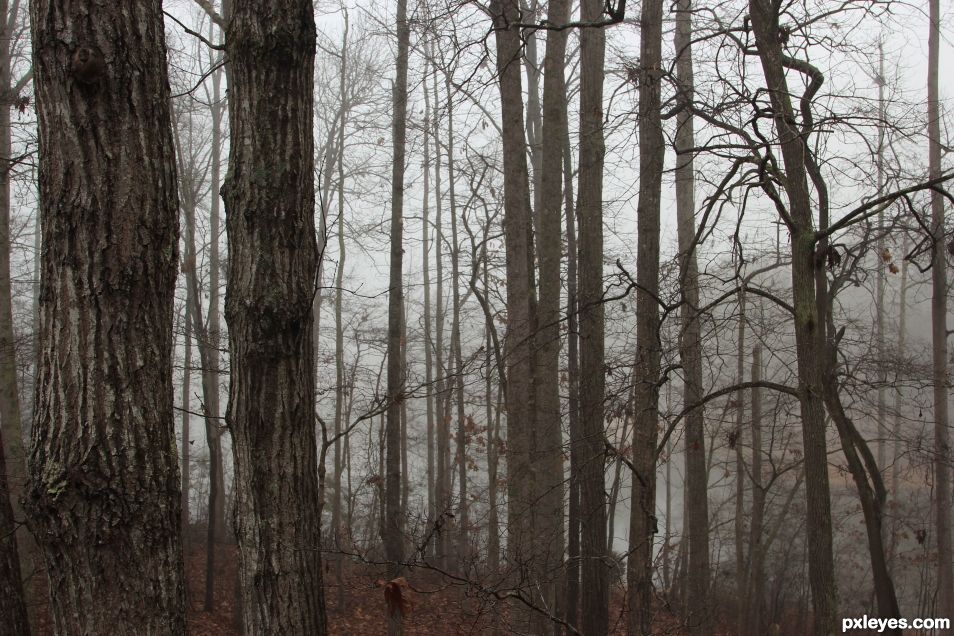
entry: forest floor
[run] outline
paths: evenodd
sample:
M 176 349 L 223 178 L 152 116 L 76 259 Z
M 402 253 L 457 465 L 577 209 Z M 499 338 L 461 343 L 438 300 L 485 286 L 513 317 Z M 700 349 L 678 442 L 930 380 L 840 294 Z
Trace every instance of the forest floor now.
M 468 592 L 461 586 L 449 586 L 425 573 L 408 577 L 412 590 L 408 596 L 411 605 L 405 619 L 405 633 L 409 636 L 483 635 L 492 633 L 495 618 L 505 622 L 499 602 L 492 604 Z M 237 554 L 234 545 L 220 545 L 216 551 L 213 612 L 204 610 L 206 558 L 206 544 L 195 540 L 187 549 L 186 572 L 189 607 L 187 616 L 189 632 L 194 636 L 240 636 L 236 627 L 238 616 L 236 600 Z M 333 570 L 326 563 L 325 586 L 330 634 L 334 636 L 383 636 L 387 634 L 386 614 L 387 608 L 381 581 L 383 572 L 371 566 L 351 569 L 344 578 L 344 605 L 339 609 L 339 592 Z M 612 636 L 625 634 L 625 617 L 622 611 L 622 589 L 616 589 L 612 598 L 611 631 Z M 46 602 L 33 606 L 35 636 L 47 636 L 53 633 Z M 657 613 L 657 633 L 678 636 L 683 633 L 676 619 L 667 620 L 665 611 Z M 41 593 L 45 598 L 45 590 L 34 589 L 34 599 Z M 502 622 L 499 633 L 508 633 Z

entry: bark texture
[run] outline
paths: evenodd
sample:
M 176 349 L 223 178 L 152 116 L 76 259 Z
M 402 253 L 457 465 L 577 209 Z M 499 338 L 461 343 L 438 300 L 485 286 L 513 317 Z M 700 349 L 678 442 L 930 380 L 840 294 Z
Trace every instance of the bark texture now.
M 93 4 L 68 0 L 35 0 L 31 5 L 35 79 L 40 135 L 40 207 L 44 221 L 40 305 L 41 357 L 39 361 L 27 507 L 48 568 L 54 629 L 59 633 L 125 633 L 184 634 L 185 606 L 180 538 L 179 478 L 173 416 L 172 355 L 173 294 L 177 260 L 178 206 L 161 3 L 157 0 Z
M 321 570 L 319 507 L 314 408 L 314 353 L 311 309 L 318 266 L 314 221 L 314 146 L 313 133 L 315 25 L 311 0 L 242 0 L 234 3 L 226 42 L 230 68 L 230 105 L 232 129 L 228 173 L 223 187 L 230 257 L 225 312 L 230 331 L 231 379 L 227 420 L 232 432 L 235 469 L 235 501 L 234 524 L 238 540 L 244 626 L 249 634 L 291 633 L 325 634 L 326 623 Z

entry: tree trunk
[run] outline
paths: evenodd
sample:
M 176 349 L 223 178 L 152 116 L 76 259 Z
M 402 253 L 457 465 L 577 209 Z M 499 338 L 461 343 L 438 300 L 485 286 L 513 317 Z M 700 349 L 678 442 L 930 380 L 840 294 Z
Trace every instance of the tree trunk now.
M 700 323 L 694 188 L 694 124 L 691 110 L 685 107 L 677 115 L 675 142 L 676 158 L 675 179 L 680 276 L 682 290 L 680 356 L 684 374 L 684 405 L 699 404 L 703 396 L 702 344 Z M 687 520 L 689 551 L 688 574 L 692 607 L 687 619 L 691 632 L 704 635 L 711 634 L 711 609 L 708 604 L 709 579 L 708 482 L 705 445 L 704 408 L 699 406 L 687 414 L 685 426 L 686 446 L 686 492 L 689 515 Z M 682 103 L 692 103 L 694 90 L 692 50 L 691 0 L 678 0 L 676 7 L 676 25 L 674 42 L 677 58 L 676 64 L 679 99 Z
M 604 401 L 605 369 L 604 344 L 603 269 L 602 177 L 605 151 L 603 124 L 603 95 L 605 32 L 602 28 L 586 28 L 581 33 L 581 57 L 579 181 L 579 238 L 578 255 L 579 275 L 580 413 L 582 458 L 580 491 L 582 600 L 581 632 L 588 634 L 606 634 L 608 629 L 608 569 L 606 561 L 606 523 Z M 605 5 L 600 0 L 584 0 L 581 6 L 582 21 L 599 21 Z
M 572 160 L 568 127 L 566 123 L 566 107 L 564 101 L 563 156 L 564 204 L 566 212 L 567 250 L 567 304 L 566 309 L 568 332 L 567 341 L 568 411 L 570 446 L 569 497 L 567 513 L 568 537 L 566 575 L 566 620 L 570 625 L 578 626 L 580 572 L 580 472 L 582 461 L 582 437 L 579 418 L 579 345 L 577 289 L 577 262 L 576 217 L 574 205 Z
M 173 408 L 172 359 L 172 318 L 177 259 L 178 201 L 161 3 L 140 1 L 96 5 L 68 0 L 36 0 L 31 7 L 40 153 L 40 206 L 44 224 L 40 310 L 41 357 L 38 372 L 27 506 L 31 525 L 47 560 L 54 630 L 58 633 L 123 633 L 182 634 L 186 631 L 181 543 L 180 492 Z
M 423 309 L 426 400 L 427 485 L 427 533 L 431 531 L 437 519 L 435 493 L 435 436 L 433 340 L 430 269 L 430 222 L 429 218 L 431 150 L 430 143 L 431 121 L 432 116 L 429 92 L 425 78 L 423 91 L 425 104 L 423 131 L 423 145 L 424 155 L 423 170 L 422 231 L 422 270 L 424 301 Z M 425 70 L 430 71 L 430 65 L 426 61 Z M 426 548 L 430 551 L 434 548 L 429 544 Z
M 11 527 L 15 529 L 20 563 L 15 571 L 27 574 L 33 571 L 36 548 L 36 542 L 22 522 L 24 515 L 20 500 L 27 482 L 27 462 L 24 441 L 25 430 L 21 408 L 16 364 L 17 358 L 13 320 L 13 298 L 11 276 L 11 234 L 10 172 L 13 167 L 11 141 L 11 103 L 3 103 L 0 109 L 0 434 L 4 438 L 5 448 L 6 477 L 12 514 L 11 520 L 17 520 Z M 2 0 L 0 4 L 0 20 L 3 26 L 3 35 L 0 39 L 0 85 L 6 95 L 17 96 L 11 76 L 11 55 L 14 44 L 12 33 L 16 18 L 16 6 L 11 13 L 8 0 Z M 38 262 L 40 250 L 35 251 Z M 41 232 L 37 221 L 37 235 Z
M 447 96 L 448 134 L 447 146 L 449 195 L 451 220 L 452 260 L 452 348 L 457 417 L 456 450 L 456 459 L 458 471 L 458 507 L 456 543 L 455 550 L 459 567 L 464 568 L 469 559 L 469 508 L 467 498 L 466 416 L 464 404 L 464 376 L 460 323 L 461 317 L 460 258 L 455 177 L 453 91 L 452 93 L 450 71 L 445 72 L 445 88 Z
M 246 0 L 235 5 L 225 43 L 230 64 L 230 103 L 232 131 L 228 172 L 222 192 L 226 206 L 230 261 L 226 307 L 231 353 L 231 382 L 227 420 L 232 431 L 235 474 L 235 524 L 238 540 L 245 630 L 249 633 L 327 633 L 321 576 L 320 531 L 314 405 L 315 399 L 312 301 L 318 262 L 314 223 L 314 148 L 313 133 L 315 24 L 312 0 Z
M 635 414 L 634 443 L 634 472 L 632 476 L 631 514 L 627 578 L 630 615 L 628 633 L 632 636 L 640 636 L 652 633 L 653 539 L 657 529 L 655 513 L 655 454 L 658 419 L 658 384 L 661 354 L 659 309 L 656 299 L 659 287 L 660 216 L 661 189 L 664 157 L 664 142 L 660 109 L 661 50 L 662 32 L 662 0 L 645 0 L 642 6 L 639 96 L 639 176 L 640 190 L 637 211 L 638 244 L 637 249 L 637 294 Z
M 351 527 L 346 534 L 342 526 L 342 477 L 344 465 L 342 454 L 342 433 L 346 425 L 343 419 L 346 391 L 345 382 L 343 302 L 344 280 L 347 252 L 345 240 L 346 226 L 344 203 L 344 135 L 348 110 L 347 106 L 346 83 L 348 64 L 348 45 L 349 27 L 348 14 L 345 10 L 339 76 L 339 122 L 336 160 L 337 178 L 337 225 L 338 260 L 335 284 L 335 353 L 336 374 L 333 463 L 334 481 L 334 499 L 332 503 L 331 529 L 333 546 L 338 552 L 335 556 L 335 575 L 337 586 L 337 601 L 336 610 L 340 613 L 345 612 L 346 592 L 343 577 L 344 556 L 340 552 L 342 543 L 350 539 Z
M 802 421 L 806 490 L 807 533 L 809 557 L 809 578 L 814 610 L 814 633 L 819 636 L 834 632 L 837 609 L 837 593 L 834 570 L 825 416 L 822 398 L 824 387 L 821 349 L 824 344 L 825 321 L 817 313 L 815 287 L 815 236 L 812 205 L 806 174 L 806 156 L 810 151 L 800 130 L 796 128 L 794 111 L 782 61 L 783 53 L 778 24 L 777 7 L 766 0 L 749 0 L 750 16 L 761 63 L 773 109 L 773 116 L 786 174 L 785 188 L 788 198 L 792 252 L 792 280 L 799 397 Z
M 397 43 L 396 78 L 393 85 L 392 139 L 393 149 L 391 184 L 390 261 L 388 305 L 386 446 L 385 522 L 383 538 L 390 579 L 398 577 L 403 570 L 403 517 L 401 507 L 401 406 L 405 399 L 405 370 L 402 363 L 403 307 L 404 302 L 403 281 L 403 213 L 406 143 L 406 124 L 408 93 L 407 83 L 409 35 L 406 0 L 398 0 L 396 21 Z M 388 633 L 392 636 L 403 633 L 402 613 L 389 607 Z
M 752 352 L 751 380 L 755 386 L 751 389 L 751 419 L 752 441 L 751 475 L 752 483 L 752 505 L 749 546 L 750 552 L 743 601 L 743 622 L 740 628 L 740 636 L 761 636 L 761 612 L 764 595 L 764 572 L 765 542 L 763 538 L 763 527 L 765 503 L 765 489 L 762 482 L 762 449 L 761 416 L 762 411 L 761 390 L 756 384 L 761 381 L 762 362 L 760 346 L 755 346 Z
M 524 121 L 520 70 L 521 40 L 520 30 L 512 25 L 519 22 L 520 11 L 516 0 L 493 0 L 490 7 L 496 39 L 496 57 L 501 99 L 504 175 L 504 224 L 507 289 L 506 382 L 508 465 L 508 552 L 517 577 L 513 584 L 536 603 L 540 556 L 537 552 L 536 501 L 538 478 L 532 459 L 532 435 L 536 414 L 534 335 L 537 329 L 532 225 L 527 159 L 523 125 Z M 534 623 L 532 613 L 522 606 L 515 606 L 510 625 L 517 631 L 532 631 Z
M 0 430 L 0 614 L 4 621 L 0 626 L 0 634 L 12 636 L 29 636 L 31 632 L 26 607 L 17 536 L 15 529 L 16 522 L 10 502 L 4 447 L 3 432 Z
M 938 593 L 936 611 L 939 616 L 954 616 L 954 560 L 952 556 L 951 505 L 951 457 L 948 409 L 948 384 L 947 297 L 948 293 L 944 199 L 941 193 L 931 190 L 932 270 L 932 299 L 931 304 L 933 359 L 933 398 L 935 431 L 934 440 L 934 482 L 937 551 L 938 555 L 937 572 Z M 941 143 L 938 81 L 939 71 L 940 11 L 939 0 L 929 0 L 930 28 L 928 46 L 929 51 L 927 111 L 929 146 L 928 179 L 937 179 L 941 173 Z

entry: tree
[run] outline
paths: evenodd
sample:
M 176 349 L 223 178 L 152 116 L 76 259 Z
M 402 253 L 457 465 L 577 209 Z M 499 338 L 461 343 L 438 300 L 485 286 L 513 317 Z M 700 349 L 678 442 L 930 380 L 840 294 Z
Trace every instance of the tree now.
M 602 28 L 584 28 L 581 33 L 580 143 L 579 158 L 578 212 L 579 232 L 578 256 L 580 369 L 580 412 L 582 461 L 580 481 L 582 613 L 581 632 L 588 634 L 605 634 L 608 629 L 608 570 L 606 564 L 606 526 L 604 410 L 605 374 L 603 285 L 603 234 L 602 187 L 605 147 L 603 127 L 603 96 L 605 32 Z M 604 3 L 599 0 L 584 0 L 580 8 L 583 22 L 595 22 L 602 17 Z
M 0 627 L 0 632 L 14 636 L 28 636 L 31 632 L 26 608 L 23 581 L 21 575 L 20 558 L 17 539 L 16 522 L 10 500 L 2 431 L 0 431 L 0 616 L 4 617 L 4 625 Z
M 773 109 L 773 119 L 786 173 L 784 188 L 788 198 L 788 220 L 792 249 L 792 282 L 799 396 L 802 417 L 808 526 L 809 574 L 814 610 L 814 634 L 826 634 L 834 632 L 837 607 L 837 593 L 834 573 L 830 489 L 829 485 L 825 415 L 822 400 L 824 379 L 821 365 L 824 342 L 824 323 L 817 311 L 815 282 L 816 266 L 816 238 L 806 164 L 809 152 L 806 142 L 797 127 L 783 61 L 784 52 L 778 22 L 778 8 L 765 0 L 750 0 L 749 6 L 753 32 Z
M 933 188 L 930 194 L 931 216 L 931 274 L 932 290 L 931 309 L 933 368 L 934 446 L 934 483 L 936 522 L 938 599 L 937 612 L 944 617 L 954 615 L 954 558 L 952 554 L 951 507 L 951 457 L 948 410 L 948 385 L 947 302 L 948 290 L 944 200 L 941 193 Z M 941 177 L 941 156 L 940 119 L 938 80 L 939 74 L 940 11 L 939 0 L 929 0 L 929 13 L 927 113 L 929 152 L 928 178 L 932 180 Z
M 660 109 L 661 87 L 662 0 L 645 0 L 642 6 L 639 81 L 639 197 L 637 209 L 637 277 L 636 371 L 634 407 L 635 414 L 630 531 L 630 554 L 627 567 L 628 600 L 630 609 L 628 632 L 631 636 L 651 634 L 652 630 L 652 589 L 654 536 L 657 531 L 655 515 L 655 460 L 658 418 L 658 385 L 660 373 L 661 343 L 659 308 L 657 301 L 659 290 L 660 226 L 661 188 L 665 150 Z
M 695 218 L 694 167 L 694 124 L 691 108 L 685 107 L 677 114 L 675 148 L 677 156 L 675 173 L 680 282 L 682 292 L 680 354 L 684 376 L 684 405 L 698 404 L 703 396 L 702 379 L 702 346 Z M 690 608 L 689 625 L 697 634 L 711 633 L 708 593 L 709 584 L 708 479 L 704 422 L 704 407 L 692 409 L 686 418 L 686 486 L 689 557 L 688 572 Z M 676 7 L 676 28 L 674 38 L 679 99 L 684 103 L 691 102 L 694 89 L 692 47 L 691 0 L 681 0 Z
M 393 87 L 392 137 L 393 149 L 391 192 L 390 261 L 387 356 L 387 420 L 386 435 L 387 449 L 386 466 L 384 542 L 386 557 L 389 563 L 389 576 L 393 579 L 399 576 L 403 568 L 403 511 L 401 505 L 401 406 L 405 399 L 406 374 L 401 353 L 404 317 L 403 266 L 403 208 L 405 184 L 406 124 L 408 93 L 407 83 L 409 36 L 406 0 L 398 0 L 396 21 L 398 46 L 396 65 L 396 77 Z M 403 633 L 402 614 L 391 607 L 389 611 L 388 633 L 392 635 Z
M 537 326 L 532 223 L 531 218 L 529 180 L 524 133 L 524 122 L 520 68 L 521 41 L 518 27 L 520 11 L 516 0 L 494 0 L 490 6 L 496 42 L 497 69 L 501 101 L 504 183 L 504 223 L 507 285 L 506 390 L 508 461 L 508 554 L 517 577 L 514 586 L 532 599 L 536 599 L 536 585 L 546 574 L 540 572 L 534 518 L 538 477 L 532 458 L 532 432 L 536 415 L 536 387 L 534 373 L 534 336 Z M 531 612 L 521 607 L 512 621 L 514 630 L 526 631 L 536 624 Z
M 231 137 L 228 171 L 223 188 L 230 259 L 225 313 L 229 328 L 231 376 L 227 422 L 232 432 L 235 475 L 235 517 L 245 630 L 250 633 L 294 633 L 323 634 L 327 631 L 322 583 L 317 462 L 312 301 L 319 266 L 314 221 L 315 198 L 313 129 L 315 32 L 314 9 L 312 0 L 242 0 L 235 3 L 226 38 L 229 74 Z
M 38 372 L 27 504 L 30 524 L 47 561 L 54 628 L 61 633 L 147 632 L 157 634 L 182 634 L 186 630 L 182 563 L 178 464 L 175 447 L 171 364 L 173 299 L 177 260 L 178 205 L 161 3 L 143 0 L 97 5 L 69 0 L 36 0 L 31 6 L 40 144 L 40 209 L 44 220 L 40 302 L 41 357 Z M 72 25 L 67 36 L 60 25 Z

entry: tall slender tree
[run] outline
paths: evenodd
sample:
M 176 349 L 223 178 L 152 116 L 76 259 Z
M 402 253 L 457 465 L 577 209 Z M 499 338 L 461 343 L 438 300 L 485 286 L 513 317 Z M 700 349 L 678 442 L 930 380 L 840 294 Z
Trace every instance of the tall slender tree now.
M 658 386 L 661 352 L 659 307 L 657 301 L 659 286 L 661 188 L 665 150 L 660 108 L 662 21 L 662 0 L 644 0 L 640 20 L 641 33 L 639 79 L 639 196 L 637 210 L 637 238 L 636 355 L 634 453 L 629 546 L 630 554 L 627 568 L 630 615 L 628 633 L 632 636 L 652 634 L 653 537 L 657 531 L 655 517 L 655 455 L 658 419 Z
M 675 177 L 680 278 L 680 286 L 682 291 L 680 353 L 684 376 L 683 401 L 686 406 L 699 404 L 703 396 L 701 323 L 699 313 L 699 290 L 695 217 L 694 168 L 694 124 L 691 106 L 694 89 L 692 49 L 692 0 L 679 0 L 676 5 L 676 25 L 674 42 L 677 58 L 676 67 L 679 99 L 685 106 L 677 115 L 675 143 L 676 157 Z M 686 452 L 686 493 L 689 515 L 687 522 L 689 551 L 688 576 L 692 606 L 688 618 L 690 628 L 697 634 L 711 634 L 710 611 L 707 600 L 709 584 L 708 479 L 703 407 L 693 409 L 687 416 L 685 428 Z
M 402 347 L 404 294 L 403 289 L 403 213 L 406 147 L 406 124 L 408 93 L 407 85 L 409 36 L 406 0 L 398 0 L 396 20 L 397 42 L 396 76 L 392 89 L 392 135 L 393 153 L 391 179 L 390 259 L 387 358 L 387 393 L 385 517 L 383 542 L 389 566 L 389 577 L 398 577 L 403 569 L 403 512 L 401 508 L 401 405 L 405 399 L 405 371 L 401 354 Z M 401 613 L 392 606 L 389 610 L 388 632 L 391 636 L 403 633 Z
M 161 3 L 153 0 L 93 5 L 72 0 L 38 0 L 31 3 L 40 153 L 40 209 L 44 220 L 40 302 L 41 357 L 39 362 L 27 502 L 31 524 L 46 559 L 54 628 L 59 633 L 124 633 L 183 634 L 186 628 L 181 543 L 179 480 L 173 413 L 172 358 L 173 295 L 177 268 L 178 203 Z
M 232 432 L 235 475 L 235 528 L 238 540 L 244 626 L 247 633 L 326 633 L 320 550 L 320 531 L 314 406 L 315 396 L 312 304 L 318 267 L 314 214 L 315 203 L 313 130 L 315 31 L 314 8 L 311 0 L 236 0 L 228 27 L 225 48 L 229 61 L 231 138 L 228 171 L 223 188 L 230 259 L 225 312 L 229 327 L 231 374 L 227 420 Z
M 937 612 L 943 616 L 954 616 L 954 562 L 951 523 L 951 457 L 949 425 L 948 387 L 949 377 L 948 369 L 947 316 L 948 306 L 947 249 L 945 235 L 945 202 L 941 193 L 932 188 L 931 196 L 932 269 L 931 273 L 932 291 L 931 309 L 933 361 L 934 453 L 935 534 L 937 545 L 937 581 L 938 589 Z M 941 33 L 939 0 L 929 0 L 929 12 L 927 115 L 929 149 L 928 178 L 935 179 L 941 176 L 941 119 L 939 103 L 939 46 Z

